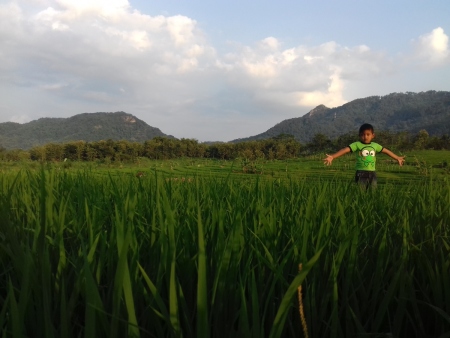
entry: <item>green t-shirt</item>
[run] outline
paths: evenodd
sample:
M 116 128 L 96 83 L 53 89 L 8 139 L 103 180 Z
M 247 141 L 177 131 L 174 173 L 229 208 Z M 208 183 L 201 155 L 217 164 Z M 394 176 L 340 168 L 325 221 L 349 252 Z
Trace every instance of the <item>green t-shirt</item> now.
M 356 154 L 356 170 L 371 171 L 375 171 L 376 158 L 376 154 L 382 151 L 383 147 L 375 142 L 371 142 L 370 144 L 365 144 L 359 141 L 353 143 L 349 145 L 349 149 Z

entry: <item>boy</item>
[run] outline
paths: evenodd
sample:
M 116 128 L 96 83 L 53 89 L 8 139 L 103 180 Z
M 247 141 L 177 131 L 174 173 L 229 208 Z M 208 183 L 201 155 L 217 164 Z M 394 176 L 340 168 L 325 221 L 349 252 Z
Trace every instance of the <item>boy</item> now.
M 324 164 L 331 165 L 333 160 L 334 159 L 350 152 L 356 153 L 356 169 L 355 182 L 367 187 L 370 186 L 376 186 L 377 180 L 375 169 L 376 157 L 375 158 L 376 153 L 381 152 L 386 154 L 397 161 L 401 167 L 404 161 L 404 157 L 398 156 L 389 150 L 374 142 L 372 142 L 375 136 L 373 126 L 369 124 L 363 124 L 359 130 L 359 136 L 360 140 L 359 142 L 355 142 L 331 155 L 326 154 L 327 156 L 324 160 Z

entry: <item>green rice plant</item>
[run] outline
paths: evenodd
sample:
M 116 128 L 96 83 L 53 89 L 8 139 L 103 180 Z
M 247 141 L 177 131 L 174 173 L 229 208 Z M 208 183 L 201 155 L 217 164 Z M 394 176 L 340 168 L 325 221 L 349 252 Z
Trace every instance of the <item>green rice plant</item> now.
M 45 168 L 3 172 L 0 181 L 0 325 L 3 336 L 66 337 L 90 336 L 101 337 L 272 337 L 303 336 L 303 331 L 295 295 L 302 285 L 304 315 L 310 337 L 372 337 L 379 336 L 444 337 L 450 333 L 450 258 L 450 183 L 446 177 L 433 175 L 407 182 L 388 180 L 375 190 L 362 191 L 343 175 L 330 173 L 310 179 L 294 174 L 271 178 L 258 175 L 234 176 L 231 168 L 225 175 L 192 170 L 189 179 L 182 180 L 180 173 L 162 172 L 155 168 L 139 177 L 128 171 L 107 171 L 90 168 L 63 170 Z M 298 263 L 303 263 L 302 272 L 298 271 Z

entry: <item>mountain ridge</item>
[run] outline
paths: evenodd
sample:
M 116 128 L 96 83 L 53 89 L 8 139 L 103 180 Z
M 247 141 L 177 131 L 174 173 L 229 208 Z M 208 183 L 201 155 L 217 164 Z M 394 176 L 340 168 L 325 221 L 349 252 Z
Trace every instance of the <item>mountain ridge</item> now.
M 338 107 L 330 108 L 322 104 L 316 107 L 303 116 L 283 120 L 264 132 L 253 136 L 233 140 L 228 143 L 269 139 L 282 134 L 291 135 L 301 143 L 309 143 L 316 134 L 322 134 L 332 139 L 349 132 L 356 132 L 362 123 L 370 123 L 374 125 L 375 131 L 406 132 L 416 133 L 424 128 L 431 136 L 450 135 L 450 91 L 431 91 L 415 93 L 410 92 L 402 93 L 393 93 L 383 96 L 372 96 L 356 99 Z M 0 123 L 0 146 L 6 149 L 27 149 L 49 143 L 62 143 L 81 140 L 89 142 L 111 139 L 141 142 L 157 137 L 163 137 L 174 138 L 174 136 L 165 134 L 159 129 L 151 126 L 133 115 L 120 111 L 114 112 L 83 113 L 66 118 L 53 118 L 45 117 L 22 124 L 11 122 Z
M 424 128 L 431 135 L 437 135 L 450 134 L 450 92 L 442 91 L 428 91 L 417 93 L 393 93 L 383 96 L 372 96 L 356 99 L 338 107 L 330 108 L 323 105 L 319 105 L 303 116 L 284 120 L 261 134 L 229 141 L 233 143 L 271 138 L 281 134 L 291 134 L 298 142 L 305 143 L 311 141 L 315 134 L 324 134 L 331 139 L 352 131 L 356 132 L 361 124 L 366 123 L 374 124 L 375 130 L 398 132 L 406 131 L 416 133 Z
M 45 117 L 22 124 L 11 122 L 0 123 L 0 145 L 6 149 L 27 149 L 49 143 L 61 143 L 82 140 L 88 142 L 111 139 L 116 140 L 124 139 L 130 141 L 141 142 L 159 136 L 173 138 L 173 136 L 165 134 L 158 128 L 150 126 L 146 123 L 135 116 L 121 111 L 117 112 L 108 112 L 86 113 L 79 114 L 66 118 L 53 118 Z

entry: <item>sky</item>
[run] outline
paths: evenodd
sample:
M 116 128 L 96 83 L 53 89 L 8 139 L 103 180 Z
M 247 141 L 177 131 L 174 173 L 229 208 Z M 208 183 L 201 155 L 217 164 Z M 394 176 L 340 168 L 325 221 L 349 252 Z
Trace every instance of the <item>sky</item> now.
M 284 120 L 302 116 L 321 103 L 332 108 L 356 99 L 375 95 L 382 96 L 395 92 L 450 91 L 450 0 L 271 0 L 35 0 L 0 0 L 0 121 L 24 123 L 44 117 L 64 118 L 83 113 L 124 111 L 169 135 L 203 141 L 228 141 L 260 134 Z

